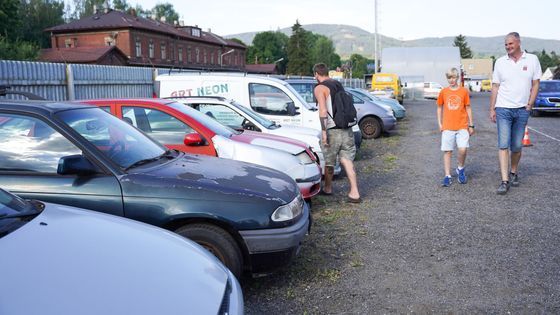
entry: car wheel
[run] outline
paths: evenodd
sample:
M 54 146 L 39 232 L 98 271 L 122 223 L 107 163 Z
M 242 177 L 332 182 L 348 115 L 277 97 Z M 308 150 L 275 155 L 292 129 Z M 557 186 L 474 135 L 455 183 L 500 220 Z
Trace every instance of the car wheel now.
M 243 260 L 241 253 L 237 244 L 230 234 L 224 230 L 214 225 L 206 224 L 190 224 L 181 227 L 174 232 L 197 243 L 209 251 L 214 255 L 239 279 L 242 274 Z
M 359 124 L 360 129 L 362 133 L 362 137 L 366 139 L 378 138 L 381 134 L 382 130 L 382 127 L 380 122 L 377 118 L 370 116 L 369 116 L 362 119 Z

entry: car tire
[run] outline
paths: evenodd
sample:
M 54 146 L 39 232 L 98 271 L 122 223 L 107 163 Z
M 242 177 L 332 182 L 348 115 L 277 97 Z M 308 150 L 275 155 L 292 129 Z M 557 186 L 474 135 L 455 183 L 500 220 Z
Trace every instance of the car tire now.
M 382 125 L 380 121 L 375 117 L 371 116 L 370 116 L 362 118 L 359 124 L 360 129 L 362 133 L 362 137 L 365 139 L 370 139 L 377 138 L 381 135 L 382 131 Z
M 214 255 L 239 279 L 242 275 L 243 263 L 242 255 L 237 244 L 230 234 L 221 228 L 210 224 L 190 224 L 181 227 L 174 232 L 197 243 L 209 251 Z

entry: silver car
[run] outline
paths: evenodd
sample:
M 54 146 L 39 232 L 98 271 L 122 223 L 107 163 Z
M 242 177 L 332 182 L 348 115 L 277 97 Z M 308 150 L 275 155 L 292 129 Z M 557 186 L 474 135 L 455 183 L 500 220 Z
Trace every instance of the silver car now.
M 234 275 L 212 255 L 197 244 L 173 233 L 142 223 L 102 213 L 36 201 L 27 201 L 0 189 L 0 269 L 2 273 L 0 284 L 0 314 L 24 314 L 239 314 L 243 314 L 243 300 L 240 286 Z

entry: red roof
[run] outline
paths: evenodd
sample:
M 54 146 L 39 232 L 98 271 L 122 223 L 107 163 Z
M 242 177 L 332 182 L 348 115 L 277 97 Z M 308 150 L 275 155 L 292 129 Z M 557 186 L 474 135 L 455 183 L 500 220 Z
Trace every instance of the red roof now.
M 193 36 L 190 29 L 199 27 L 185 26 L 175 26 L 171 24 L 159 21 L 131 15 L 121 11 L 111 10 L 106 13 L 99 12 L 91 16 L 76 20 L 69 23 L 56 26 L 45 29 L 45 32 L 60 33 L 80 31 L 103 30 L 110 30 L 128 28 L 138 29 L 156 32 L 187 39 L 208 42 L 218 44 L 243 48 L 247 47 L 236 42 L 224 39 L 214 33 L 200 31 L 201 37 Z
M 60 48 L 42 49 L 39 58 L 40 60 L 54 62 L 77 63 L 93 63 L 110 53 L 116 53 L 122 55 L 126 60 L 126 56 L 119 49 L 114 46 L 106 46 L 104 47 L 87 47 L 65 48 Z
M 246 64 L 245 67 L 246 71 L 250 73 L 264 73 L 275 74 L 277 73 L 277 69 L 276 64 Z

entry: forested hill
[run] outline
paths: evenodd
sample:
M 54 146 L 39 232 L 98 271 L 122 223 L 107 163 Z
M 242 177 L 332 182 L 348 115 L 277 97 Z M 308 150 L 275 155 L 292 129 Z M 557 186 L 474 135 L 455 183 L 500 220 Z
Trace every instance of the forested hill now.
M 348 58 L 351 54 L 356 53 L 360 54 L 368 58 L 372 58 L 374 49 L 374 34 L 354 26 L 329 24 L 309 24 L 302 27 L 309 31 L 326 36 L 332 40 L 335 46 L 336 52 L 343 58 Z M 463 34 L 466 38 L 468 44 L 475 55 L 475 57 L 498 56 L 505 54 L 503 43 L 503 36 L 485 37 L 471 37 L 467 34 Z M 414 40 L 400 40 L 393 38 L 379 35 L 380 48 L 389 47 L 432 47 L 451 46 L 455 37 L 425 38 Z M 522 47 L 529 51 L 541 51 L 544 49 L 548 53 L 553 51 L 560 55 L 560 40 L 552 40 L 526 37 L 522 37 Z M 235 34 L 224 36 L 227 38 L 237 38 L 241 40 L 246 44 L 250 45 L 254 37 L 258 32 L 251 32 L 247 33 Z M 289 36 L 291 35 L 291 27 L 278 30 Z

